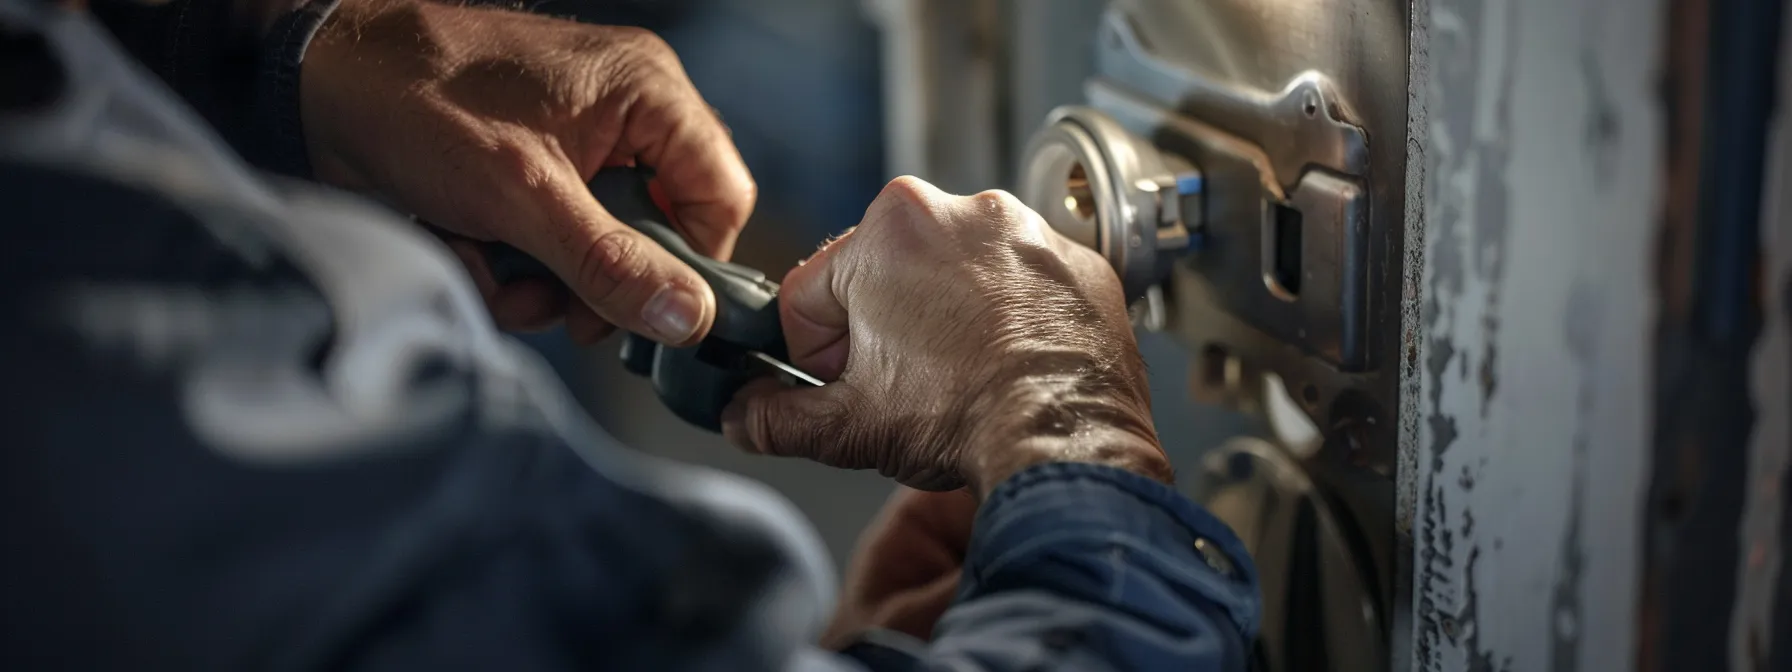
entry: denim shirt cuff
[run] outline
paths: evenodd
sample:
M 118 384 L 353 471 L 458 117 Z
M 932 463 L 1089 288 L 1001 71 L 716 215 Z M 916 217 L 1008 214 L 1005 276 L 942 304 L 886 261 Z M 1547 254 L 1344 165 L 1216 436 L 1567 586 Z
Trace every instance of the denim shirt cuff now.
M 264 41 L 259 57 L 253 116 L 261 129 L 258 146 L 241 148 L 251 162 L 265 169 L 288 176 L 309 179 L 313 176 L 301 114 L 301 66 L 312 39 L 338 4 L 339 0 L 311 0 L 277 19 Z
M 1257 576 L 1244 545 L 1225 523 L 1166 484 L 1123 469 L 1086 463 L 1050 463 L 1029 467 L 1006 480 L 993 491 L 979 511 L 965 565 L 967 582 L 987 583 L 1014 563 L 1024 563 L 1051 551 L 1051 547 L 1106 542 L 1150 559 L 1157 570 L 1212 597 L 1247 637 L 1255 635 L 1258 623 Z

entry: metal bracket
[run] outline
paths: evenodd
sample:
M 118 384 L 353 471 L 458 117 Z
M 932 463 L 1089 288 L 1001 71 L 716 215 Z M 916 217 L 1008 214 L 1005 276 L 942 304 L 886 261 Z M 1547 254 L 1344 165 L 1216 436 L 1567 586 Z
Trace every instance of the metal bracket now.
M 1277 183 L 1291 190 L 1308 166 L 1321 166 L 1350 176 L 1365 176 L 1368 166 L 1368 137 L 1362 128 L 1347 121 L 1349 110 L 1333 93 L 1329 80 L 1316 71 L 1301 72 L 1279 93 L 1226 85 L 1152 56 L 1127 14 L 1115 6 L 1106 12 L 1096 48 L 1097 70 L 1104 78 L 1131 88 L 1156 101 L 1173 101 L 1178 112 L 1194 117 L 1262 147 Z
M 1363 542 L 1341 514 L 1318 489 L 1303 469 L 1280 448 L 1260 439 L 1239 437 L 1205 455 L 1199 489 L 1208 508 L 1235 531 L 1244 542 L 1258 569 L 1264 598 L 1261 632 L 1268 670 L 1386 670 L 1387 662 L 1383 617 L 1376 605 L 1376 591 L 1368 559 L 1354 549 Z
M 1201 252 L 1184 256 L 1177 267 L 1209 285 L 1224 310 L 1278 341 L 1294 344 L 1347 373 L 1373 369 L 1368 335 L 1369 293 L 1368 197 L 1358 182 L 1324 169 L 1307 170 L 1293 188 L 1285 191 L 1273 179 L 1267 155 L 1259 147 L 1208 124 L 1161 107 L 1126 90 L 1096 80 L 1087 87 L 1090 102 L 1134 134 L 1152 136 L 1157 151 L 1180 156 L 1201 168 L 1205 187 L 1202 192 Z M 1290 218 L 1300 229 L 1291 247 L 1284 247 Z M 1284 256 L 1292 256 L 1291 267 L 1277 267 Z M 1297 275 L 1283 278 L 1278 271 Z

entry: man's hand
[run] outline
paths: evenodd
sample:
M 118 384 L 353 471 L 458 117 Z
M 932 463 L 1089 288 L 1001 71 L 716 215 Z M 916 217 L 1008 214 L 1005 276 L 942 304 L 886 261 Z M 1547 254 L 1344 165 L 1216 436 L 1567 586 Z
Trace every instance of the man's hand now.
M 979 501 L 967 491 L 928 492 L 899 487 L 860 539 L 846 574 L 840 602 L 821 642 L 823 646 L 837 650 L 849 646 L 857 635 L 875 627 L 902 632 L 923 639 L 930 639 L 935 625 L 956 595 Z
M 773 385 L 749 385 L 724 415 L 724 431 L 733 442 L 760 453 L 804 457 L 842 468 L 873 468 L 919 490 L 948 490 L 967 485 L 980 497 L 1013 472 L 1043 461 L 1081 461 L 1114 464 L 1168 481 L 1171 475 L 1150 421 L 1147 383 L 1117 276 L 1097 254 L 1062 237 L 1008 193 L 991 191 L 969 197 L 952 197 L 915 178 L 898 178 L 872 204 L 860 225 L 790 272 L 781 289 L 780 311 L 793 363 L 833 383 L 820 388 L 783 389 Z
M 514 12 L 416 0 L 345 0 L 309 48 L 302 73 L 302 114 L 315 171 L 326 182 L 383 196 L 437 226 L 473 239 L 505 241 L 542 260 L 578 295 L 571 301 L 552 283 L 522 281 L 497 287 L 475 245 L 457 245 L 501 327 L 534 328 L 549 325 L 564 311 L 568 332 L 577 342 L 595 342 L 617 325 L 666 343 L 685 346 L 701 339 L 714 319 L 715 299 L 702 279 L 657 245 L 612 217 L 591 197 L 583 183 L 602 167 L 636 162 L 654 167 L 672 219 L 699 252 L 726 259 L 754 203 L 757 189 L 720 121 L 697 93 L 672 51 L 654 35 L 639 29 L 593 26 Z

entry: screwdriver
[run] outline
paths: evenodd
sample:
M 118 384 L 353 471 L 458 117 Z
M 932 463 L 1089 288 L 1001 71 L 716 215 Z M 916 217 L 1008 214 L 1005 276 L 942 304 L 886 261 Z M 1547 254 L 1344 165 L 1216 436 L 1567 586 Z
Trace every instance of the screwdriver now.
M 824 382 L 786 362 L 788 356 L 777 309 L 778 285 L 758 270 L 700 255 L 671 227 L 665 214 L 654 204 L 649 190 L 650 168 L 616 167 L 601 170 L 587 183 L 594 197 L 616 218 L 645 235 L 700 274 L 715 295 L 717 312 L 709 334 L 694 347 L 671 348 L 634 333 L 628 334 L 620 352 L 626 367 L 633 373 L 649 378 L 662 402 L 680 418 L 702 428 L 719 432 L 721 411 L 744 384 L 768 372 L 775 373 L 788 385 L 822 386 Z M 505 243 L 490 242 L 481 244 L 495 279 L 501 284 L 524 278 L 558 279 L 542 262 Z

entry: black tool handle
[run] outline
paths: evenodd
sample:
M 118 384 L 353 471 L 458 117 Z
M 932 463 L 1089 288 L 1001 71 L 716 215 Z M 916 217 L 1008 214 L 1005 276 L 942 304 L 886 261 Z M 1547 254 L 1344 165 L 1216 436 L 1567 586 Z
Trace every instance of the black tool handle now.
M 717 315 L 708 335 L 698 346 L 672 349 L 635 334 L 628 334 L 620 353 L 628 371 L 650 378 L 661 401 L 681 419 L 711 431 L 720 431 L 720 413 L 743 384 L 763 374 L 748 367 L 742 357 L 751 350 L 783 359 L 786 352 L 776 302 L 778 286 L 754 269 L 709 258 L 696 252 L 672 226 L 663 212 L 654 203 L 647 185 L 651 175 L 642 169 L 624 167 L 601 170 L 588 184 L 592 194 L 614 217 L 645 235 L 692 268 L 706 281 L 716 297 Z M 484 243 L 488 264 L 499 284 L 527 278 L 559 280 L 542 262 L 505 243 Z

